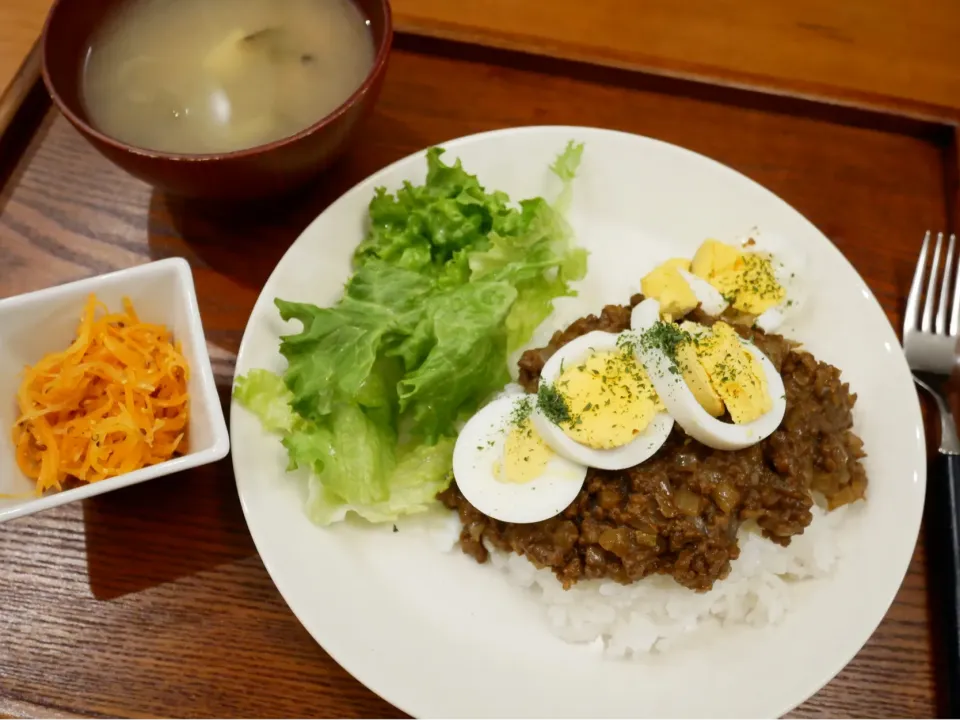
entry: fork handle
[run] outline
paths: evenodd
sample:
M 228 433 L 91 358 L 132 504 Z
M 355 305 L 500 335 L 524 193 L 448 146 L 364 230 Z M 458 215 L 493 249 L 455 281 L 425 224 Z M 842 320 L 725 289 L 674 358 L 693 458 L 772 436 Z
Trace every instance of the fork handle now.
M 934 596 L 941 604 L 938 615 L 942 625 L 940 635 L 942 639 L 941 650 L 944 655 L 941 667 L 945 675 L 940 679 L 942 710 L 949 718 L 960 718 L 960 455 L 938 454 L 933 464 L 931 476 L 928 480 L 926 501 L 928 534 L 927 549 L 933 583 L 937 587 Z

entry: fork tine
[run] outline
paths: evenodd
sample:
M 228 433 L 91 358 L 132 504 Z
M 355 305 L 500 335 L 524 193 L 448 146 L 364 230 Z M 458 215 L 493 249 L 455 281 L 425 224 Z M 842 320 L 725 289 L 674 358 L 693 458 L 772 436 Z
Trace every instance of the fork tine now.
M 928 230 L 924 237 L 907 300 L 904 321 L 904 337 L 908 331 L 919 329 L 920 311 L 920 302 L 931 234 Z
M 946 257 L 944 263 L 944 272 L 940 290 L 937 313 L 935 319 L 935 332 L 940 335 L 947 335 L 948 305 L 951 293 L 953 282 L 955 243 L 955 235 L 951 234 L 948 241 Z M 956 300 L 954 292 L 954 301 Z
M 933 258 L 928 276 L 927 289 L 920 329 L 923 332 L 933 332 L 933 317 L 939 279 L 939 266 L 943 237 L 943 233 L 938 233 Z
M 950 320 L 949 327 L 949 334 L 954 337 L 960 334 L 960 266 L 955 271 L 955 280 L 953 289 Z M 955 241 L 955 235 L 951 233 L 951 242 Z

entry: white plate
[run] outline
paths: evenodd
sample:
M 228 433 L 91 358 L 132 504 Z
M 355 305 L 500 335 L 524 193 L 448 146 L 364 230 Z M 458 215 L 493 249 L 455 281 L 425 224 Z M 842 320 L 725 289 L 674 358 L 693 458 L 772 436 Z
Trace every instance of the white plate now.
M 785 713 L 821 688 L 851 659 L 879 624 L 901 583 L 917 538 L 925 487 L 923 430 L 917 397 L 897 338 L 869 288 L 837 249 L 805 218 L 770 192 L 735 171 L 695 153 L 651 139 L 606 130 L 564 127 L 526 127 L 477 135 L 446 143 L 449 161 L 458 156 L 487 188 L 507 191 L 514 200 L 557 191 L 547 167 L 570 138 L 586 143 L 570 216 L 580 243 L 591 250 L 589 272 L 578 299 L 564 299 L 538 341 L 559 323 L 628 299 L 645 271 L 668 256 L 690 256 L 705 237 L 733 238 L 754 226 L 789 237 L 806 251 L 812 292 L 804 312 L 785 333 L 802 341 L 820 358 L 838 366 L 858 397 L 854 423 L 868 450 L 869 501 L 842 529 L 847 554 L 832 578 L 798 583 L 793 610 L 781 624 L 761 630 L 728 628 L 692 646 L 634 661 L 604 660 L 594 648 L 564 644 L 549 632 L 539 607 L 490 568 L 479 566 L 461 553 L 438 553 L 427 534 L 350 524 L 325 530 L 312 525 L 301 510 L 301 486 L 284 472 L 286 456 L 276 439 L 266 435 L 252 416 L 234 404 L 232 415 L 233 462 L 244 512 L 261 557 L 285 600 L 313 637 L 356 678 L 402 710 L 420 717 L 506 716 L 579 717 L 631 716 L 770 717 Z M 272 303 L 275 297 L 326 305 L 336 301 L 349 274 L 352 251 L 363 235 L 367 206 L 376 186 L 398 187 L 404 179 L 422 183 L 426 169 L 422 152 L 386 167 L 348 192 L 312 223 L 279 263 L 255 306 L 238 355 L 238 374 L 257 367 L 282 370 L 277 336 L 287 332 Z

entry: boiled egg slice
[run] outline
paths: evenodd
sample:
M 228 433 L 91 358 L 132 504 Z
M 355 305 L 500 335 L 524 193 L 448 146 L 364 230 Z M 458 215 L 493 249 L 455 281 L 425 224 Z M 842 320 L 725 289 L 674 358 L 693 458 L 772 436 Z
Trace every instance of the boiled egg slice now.
M 587 467 L 555 453 L 544 443 L 531 422 L 531 416 L 536 399 L 534 395 L 512 395 L 494 400 L 473 415 L 459 433 L 453 456 L 453 469 L 456 482 L 463 495 L 477 510 L 494 519 L 514 523 L 533 523 L 553 517 L 563 511 L 577 496 L 585 480 Z
M 745 249 L 764 254 L 770 258 L 775 278 L 780 286 L 784 288 L 784 297 L 778 305 L 763 312 L 756 318 L 755 325 L 765 332 L 773 332 L 807 305 L 808 299 L 804 280 L 806 273 L 806 257 L 798 245 L 777 234 L 756 232 L 742 242 Z
M 665 411 L 645 370 L 630 347 L 622 345 L 619 334 L 595 331 L 577 338 L 560 348 L 545 364 L 542 370 L 537 405 L 532 416 L 534 426 L 544 440 L 555 452 L 573 462 L 600 469 L 615 470 L 635 466 L 652 456 L 665 442 L 673 426 L 673 419 Z
M 765 331 L 773 331 L 781 325 L 787 316 L 802 304 L 801 290 L 804 265 L 803 256 L 796 247 L 778 235 L 754 233 L 734 245 L 711 239 L 706 240 L 696 252 L 691 262 L 690 273 L 710 285 L 730 307 L 737 322 L 755 325 Z
M 635 344 L 636 352 L 664 406 L 687 434 L 707 446 L 721 450 L 736 450 L 756 444 L 774 432 L 782 421 L 786 408 L 785 392 L 782 379 L 771 362 L 756 346 L 741 338 L 728 326 L 722 325 L 729 333 L 717 328 L 717 338 L 710 337 L 709 342 L 716 346 L 716 352 L 724 352 L 726 357 L 713 357 L 709 367 L 704 366 L 717 397 L 725 402 L 734 422 L 722 421 L 709 412 L 695 394 L 678 364 L 678 356 L 674 348 L 672 357 L 667 342 L 657 342 L 654 335 L 661 324 L 659 302 L 648 298 L 634 308 L 631 320 L 632 329 L 636 335 Z M 686 329 L 676 328 L 676 333 L 662 333 L 674 337 L 701 332 L 712 336 L 714 332 L 705 327 L 686 325 Z M 736 342 L 743 354 L 732 352 L 729 342 Z M 700 341 L 706 344 L 709 340 L 705 337 Z
M 703 311 L 711 315 L 718 316 L 727 308 L 728 304 L 721 293 L 707 281 L 690 273 L 691 261 L 681 258 L 672 258 L 658 265 L 641 279 L 641 290 L 644 296 L 658 300 L 664 318 L 671 321 L 686 315 L 699 305 Z

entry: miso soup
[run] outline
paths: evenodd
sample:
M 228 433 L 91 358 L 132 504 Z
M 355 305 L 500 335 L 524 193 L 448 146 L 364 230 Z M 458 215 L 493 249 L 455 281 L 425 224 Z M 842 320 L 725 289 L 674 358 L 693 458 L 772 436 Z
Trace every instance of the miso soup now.
M 295 134 L 331 113 L 359 88 L 373 65 L 375 50 L 369 23 L 352 0 L 131 0 L 122 4 L 92 39 L 85 62 L 82 81 L 82 98 L 90 121 L 103 133 L 128 144 L 159 151 L 189 154 L 222 153 L 256 146 Z

